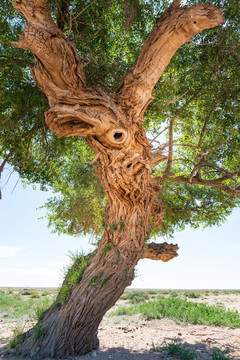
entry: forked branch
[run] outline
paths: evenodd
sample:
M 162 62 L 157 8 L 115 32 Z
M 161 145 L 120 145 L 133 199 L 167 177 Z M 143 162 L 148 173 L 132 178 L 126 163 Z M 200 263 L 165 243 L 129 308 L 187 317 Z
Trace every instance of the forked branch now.
M 214 5 L 208 4 L 198 4 L 190 8 L 186 6 L 180 7 L 180 0 L 174 0 L 172 4 L 161 17 L 151 34 L 145 41 L 142 49 L 138 57 L 128 72 L 124 76 L 118 92 L 119 102 L 127 109 L 132 109 L 133 115 L 142 117 L 145 110 L 148 105 L 152 100 L 153 89 L 159 78 L 167 66 L 174 54 L 180 46 L 189 41 L 195 35 L 205 29 L 211 28 L 223 23 L 225 20 L 221 14 L 223 10 L 217 9 Z
M 45 0 L 14 0 L 13 5 L 18 12 L 28 21 L 23 34 L 19 36 L 19 42 L 13 42 L 14 46 L 29 50 L 35 55 L 36 63 L 32 68 L 32 74 L 37 84 L 43 91 L 46 95 L 49 101 L 50 109 L 46 116 L 46 121 L 50 129 L 55 132 L 60 136 L 70 136 L 79 135 L 83 136 L 92 135 L 98 135 L 105 132 L 113 125 L 117 123 L 117 119 L 119 115 L 119 111 L 113 103 L 111 97 L 106 94 L 102 91 L 87 86 L 82 64 L 79 58 L 75 45 L 66 39 L 64 35 L 54 22 L 51 16 L 49 8 Z
M 238 187 L 234 188 L 224 184 L 224 181 L 234 178 L 232 177 L 240 174 L 240 172 L 238 172 L 230 175 L 225 175 L 216 179 L 212 180 L 213 179 L 209 180 L 203 179 L 199 177 L 198 172 L 195 176 L 191 177 L 191 184 L 195 184 L 212 187 L 218 188 L 224 191 L 232 194 L 238 196 L 240 195 L 240 187 Z M 189 184 L 189 176 L 185 176 L 183 175 L 177 176 L 170 174 L 166 175 L 160 176 L 156 178 L 158 181 L 169 181 L 182 183 L 187 184 Z

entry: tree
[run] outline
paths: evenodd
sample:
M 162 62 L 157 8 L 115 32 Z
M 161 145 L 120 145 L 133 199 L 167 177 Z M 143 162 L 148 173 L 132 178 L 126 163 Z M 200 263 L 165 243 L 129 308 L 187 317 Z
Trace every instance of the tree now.
M 134 277 L 134 268 L 141 257 L 168 260 L 176 256 L 177 245 L 148 243 L 153 234 L 172 232 L 188 223 L 196 227 L 200 224 L 213 225 L 224 219 L 239 202 L 239 172 L 237 159 L 240 141 L 237 118 L 236 50 L 237 36 L 231 11 L 226 24 L 219 8 L 212 4 L 198 4 L 191 7 L 180 7 L 180 0 L 175 0 L 162 15 L 145 41 L 133 64 L 122 55 L 110 67 L 108 63 L 99 68 L 99 58 L 92 62 L 93 55 L 80 45 L 86 34 L 89 48 L 97 47 L 98 52 L 108 50 L 102 56 L 111 59 L 115 56 L 117 40 L 109 43 L 95 37 L 97 30 L 90 10 L 92 3 L 76 2 L 76 7 L 69 1 L 52 2 L 50 8 L 44 0 L 15 0 L 13 6 L 27 21 L 24 32 L 14 46 L 31 52 L 21 52 L 14 71 L 14 58 L 2 57 L 3 80 L 7 85 L 2 94 L 2 122 L 1 135 L 4 145 L 2 152 L 3 161 L 0 172 L 8 160 L 27 180 L 40 182 L 44 188 L 48 185 L 61 192 L 62 198 L 51 199 L 48 204 L 50 220 L 58 230 L 73 233 L 92 231 L 101 237 L 96 251 L 75 261 L 68 273 L 55 302 L 35 327 L 23 336 L 20 348 L 23 354 L 60 358 L 85 354 L 98 346 L 97 329 L 104 314 L 118 299 Z M 111 10 L 107 10 L 104 2 L 96 5 L 95 13 L 107 22 L 108 42 L 113 36 L 112 20 L 119 17 L 126 20 L 125 26 L 130 39 L 125 42 L 126 56 L 138 50 L 132 41 L 141 43 L 143 30 L 129 25 L 138 14 L 152 8 L 150 3 L 126 2 L 108 2 Z M 19 83 L 24 80 L 19 65 L 30 83 L 15 90 L 8 75 L 9 67 L 17 74 Z M 22 20 L 17 20 L 8 6 L 8 19 L 3 18 L 3 27 L 22 27 Z M 151 144 L 158 141 L 163 131 L 167 132 L 167 144 L 159 143 L 154 150 Z M 50 130 L 62 139 L 50 134 L 43 121 L 43 113 L 47 105 L 46 97 L 50 108 L 45 114 L 45 121 Z M 42 91 L 32 87 L 33 81 L 27 69 L 30 62 L 33 80 Z M 195 38 L 195 42 L 190 42 L 191 38 L 206 29 L 213 29 Z M 87 7 L 84 22 L 77 20 Z M 133 17 L 122 17 L 124 7 Z M 82 61 L 74 44 L 79 45 L 81 55 L 86 55 Z M 85 162 L 94 152 L 96 157 L 89 163 Z M 4 33 L 2 37 L 3 48 L 8 39 Z M 75 40 L 71 42 L 71 32 L 74 27 Z M 11 93 L 18 94 L 17 99 L 12 100 Z M 91 31 L 87 28 L 91 18 Z M 94 31 L 93 42 L 89 34 Z M 176 51 L 187 42 L 172 59 Z M 116 33 L 120 34 L 122 28 L 117 28 Z M 31 53 L 36 57 L 34 64 Z M 150 141 L 145 132 L 150 133 Z M 148 20 L 145 27 L 151 26 Z

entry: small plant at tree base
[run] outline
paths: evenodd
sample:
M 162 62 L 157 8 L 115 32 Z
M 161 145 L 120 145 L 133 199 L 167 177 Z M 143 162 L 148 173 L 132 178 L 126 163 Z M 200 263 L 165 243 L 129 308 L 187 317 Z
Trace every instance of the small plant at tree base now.
M 39 340 L 39 339 L 43 339 L 45 336 L 45 332 L 41 325 L 36 325 L 35 327 L 34 325 L 33 331 L 34 331 L 33 335 L 34 339 Z
M 228 352 L 229 351 L 218 349 L 220 348 L 214 348 L 213 351 L 212 360 L 227 360 L 230 358 L 227 356 Z
M 47 307 L 41 306 L 39 306 L 35 308 L 35 317 L 37 321 L 38 322 L 42 320 L 44 315 L 45 310 L 46 312 Z
M 8 345 L 10 349 L 13 349 L 19 344 L 24 331 L 24 327 L 18 326 L 20 327 L 16 327 L 13 331 L 13 335 L 12 339 L 8 342 Z
M 154 345 L 154 342 L 152 350 L 155 352 L 166 351 L 169 355 L 173 355 L 178 357 L 179 359 L 186 360 L 193 360 L 196 358 L 196 354 L 197 355 L 195 350 L 188 347 L 188 346 L 181 344 L 179 344 L 176 340 L 170 343 L 163 343 L 163 346 L 159 347 Z

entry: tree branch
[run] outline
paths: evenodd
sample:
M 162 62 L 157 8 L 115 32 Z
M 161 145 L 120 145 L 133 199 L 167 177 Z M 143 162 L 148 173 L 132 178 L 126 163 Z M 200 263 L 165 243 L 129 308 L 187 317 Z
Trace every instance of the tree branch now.
M 35 55 L 36 63 L 32 68 L 32 74 L 37 84 L 43 91 L 46 95 L 49 101 L 50 109 L 45 115 L 47 124 L 51 130 L 55 132 L 60 136 L 70 136 L 79 135 L 83 136 L 104 134 L 110 127 L 110 125 L 116 125 L 121 112 L 120 107 L 115 104 L 112 98 L 102 91 L 87 86 L 82 64 L 79 58 L 75 45 L 66 39 L 61 30 L 57 27 L 52 18 L 46 0 L 14 0 L 13 5 L 18 12 L 28 21 L 25 27 L 24 34 L 20 35 L 18 43 L 14 42 L 14 46 L 29 50 Z
M 152 243 L 154 242 L 147 244 L 146 250 L 145 251 L 143 257 L 144 258 L 155 260 L 161 260 L 164 262 L 166 262 L 170 260 L 175 257 L 178 257 L 177 251 L 179 248 L 177 244 L 176 245 L 165 243 L 167 242 L 161 243 Z
M 172 164 L 173 150 L 173 132 L 174 120 L 173 118 L 170 122 L 169 129 L 169 146 L 168 159 L 167 163 L 166 168 L 164 171 L 165 174 L 169 173 Z
M 218 188 L 226 192 L 231 193 L 238 196 L 240 195 L 240 188 L 232 188 L 229 186 L 223 184 L 223 182 L 232 178 L 233 174 L 232 173 L 230 177 L 230 175 L 226 175 L 214 180 L 205 180 L 196 175 L 191 179 L 191 184 L 195 184 Z M 189 177 L 183 176 L 184 175 L 179 176 L 169 175 L 162 175 L 164 176 L 157 177 L 156 180 L 161 181 L 171 181 L 189 184 Z M 240 172 L 238 172 L 234 174 L 239 176 Z
M 205 131 L 206 131 L 208 122 L 214 109 L 214 107 L 217 101 L 216 102 L 216 98 L 212 103 L 210 107 L 209 113 L 208 114 L 206 118 L 200 135 L 198 145 L 200 148 L 202 145 L 202 141 Z
M 71 1 L 72 0 L 63 0 L 58 13 L 57 20 L 57 25 L 60 30 L 63 30 L 66 23 L 67 18 L 67 14 Z
M 147 106 L 152 100 L 153 89 L 159 78 L 166 68 L 172 57 L 179 47 L 190 40 L 193 36 L 205 29 L 211 28 L 223 23 L 225 20 L 221 14 L 223 10 L 216 9 L 215 5 L 207 4 L 198 4 L 190 8 L 186 6 L 180 7 L 180 0 L 174 0 L 171 6 L 163 14 L 150 35 L 145 41 L 142 49 L 138 57 L 130 69 L 125 75 L 118 90 L 118 98 L 123 107 L 127 109 L 133 108 L 133 115 L 142 117 Z

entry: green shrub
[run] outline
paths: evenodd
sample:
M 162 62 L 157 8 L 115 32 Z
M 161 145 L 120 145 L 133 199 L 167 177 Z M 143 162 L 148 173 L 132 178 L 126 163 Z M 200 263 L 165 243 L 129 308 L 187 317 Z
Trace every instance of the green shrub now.
M 8 345 L 10 349 L 14 349 L 20 342 L 23 332 L 23 327 L 16 327 L 13 331 L 13 335 L 12 339 L 8 342 Z
M 130 290 L 129 292 L 129 290 L 125 292 L 121 297 L 122 300 L 127 300 L 131 301 L 136 297 L 144 298 L 145 300 L 149 299 L 149 296 L 146 291 L 136 290 Z
M 168 343 L 164 343 L 163 346 L 159 347 L 154 346 L 154 343 L 153 345 L 153 349 L 151 349 L 155 352 L 156 351 L 158 352 L 163 350 L 165 351 L 170 355 L 176 356 L 180 359 L 185 360 L 193 360 L 195 359 L 197 354 L 196 354 L 195 350 L 190 348 L 185 345 L 183 345 L 176 342 L 178 341 L 173 341 L 173 342 L 166 344 Z
M 159 291 L 157 290 L 151 289 L 147 291 L 147 294 L 150 295 L 157 295 Z
M 28 290 L 24 291 L 21 293 L 21 295 L 26 296 L 31 296 L 32 295 L 32 291 Z
M 137 295 L 133 297 L 130 301 L 131 304 L 136 304 L 146 302 L 146 297 L 141 296 L 137 296 Z
M 41 295 L 37 292 L 32 292 L 31 294 L 31 298 L 35 298 L 36 299 L 41 297 Z
M 118 315 L 116 316 L 127 315 L 132 315 L 138 312 L 137 310 L 136 312 L 136 306 L 124 307 L 126 306 L 121 306 L 119 307 L 114 311 L 108 314 L 110 315 L 107 316 L 111 316 Z
M 121 307 L 111 314 L 114 315 L 125 315 L 123 314 L 131 315 L 139 312 L 145 319 L 154 319 L 169 318 L 174 320 L 179 323 L 187 323 L 209 325 L 224 325 L 233 328 L 240 327 L 240 314 L 236 311 L 227 311 L 221 308 L 214 306 L 210 306 L 204 303 L 197 303 L 177 298 L 170 297 L 166 298 L 160 296 L 155 299 L 147 302 L 129 306 L 130 307 Z
M 174 291 L 170 293 L 169 296 L 172 297 L 178 297 L 179 296 L 177 292 Z
M 196 292 L 190 292 L 189 294 L 188 292 L 188 296 L 187 294 L 188 298 L 199 298 L 200 296 L 201 295 L 194 293 Z
M 34 309 L 35 317 L 35 318 L 37 321 L 38 322 L 42 320 L 45 312 L 46 310 L 46 306 L 38 306 Z
M 41 339 L 43 339 L 45 336 L 45 332 L 43 328 L 41 327 L 43 326 L 37 325 L 36 326 L 35 325 L 33 329 L 34 333 L 33 331 L 33 336 L 36 340 Z
M 228 360 L 229 358 L 229 357 L 225 355 L 229 352 L 216 348 L 214 348 L 213 351 L 212 360 Z
M 43 298 L 45 299 L 39 298 L 29 298 L 25 300 L 24 297 L 14 294 L 0 294 L 0 312 L 3 313 L 8 313 L 9 317 L 12 318 L 19 318 L 26 315 L 33 314 L 37 306 L 38 307 L 42 307 L 45 309 L 51 305 L 52 300 L 48 298 Z

